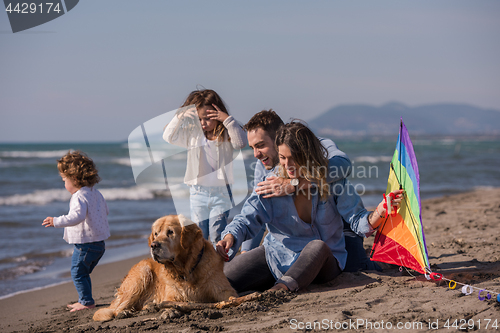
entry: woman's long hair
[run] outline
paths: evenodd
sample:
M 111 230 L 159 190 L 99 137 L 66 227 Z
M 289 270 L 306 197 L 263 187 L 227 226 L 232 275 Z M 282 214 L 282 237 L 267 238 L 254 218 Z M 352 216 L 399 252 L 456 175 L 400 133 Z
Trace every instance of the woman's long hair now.
M 278 130 L 275 141 L 276 151 L 280 145 L 285 144 L 290 150 L 297 169 L 298 174 L 307 180 L 315 183 L 318 187 L 322 201 L 329 196 L 329 185 L 326 180 L 328 169 L 327 151 L 312 131 L 305 125 L 299 121 L 294 120 L 289 123 L 282 125 Z M 288 178 L 287 171 L 280 165 L 279 173 L 281 177 Z
M 182 106 L 183 107 L 194 104 L 196 107 L 198 109 L 205 106 L 213 107 L 213 103 L 223 112 L 229 115 L 229 113 L 222 98 L 213 90 L 207 89 L 197 90 L 191 92 Z M 218 124 L 214 130 L 214 133 L 218 141 L 222 141 L 224 139 L 224 135 L 227 130 L 224 126 L 222 122 L 218 122 Z

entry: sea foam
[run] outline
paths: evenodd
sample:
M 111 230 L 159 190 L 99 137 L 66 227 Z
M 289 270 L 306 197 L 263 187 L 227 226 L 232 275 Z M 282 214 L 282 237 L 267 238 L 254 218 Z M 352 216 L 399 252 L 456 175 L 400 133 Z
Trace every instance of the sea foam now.
M 39 190 L 26 194 L 17 194 L 10 196 L 0 197 L 0 206 L 38 205 L 45 205 L 51 202 L 62 201 L 69 201 L 71 196 L 65 189 L 51 189 L 47 190 Z M 157 189 L 134 186 L 135 187 L 121 188 L 111 188 L 99 189 L 99 190 L 107 201 L 128 200 L 149 200 L 158 197 L 164 197 L 169 195 L 167 191 L 162 191 Z
M 353 158 L 354 162 L 358 162 L 359 163 L 363 162 L 375 164 L 374 163 L 386 162 L 390 162 L 392 160 L 392 156 L 361 156 Z
M 68 153 L 69 150 L 56 150 L 54 151 L 0 151 L 0 157 L 19 158 L 59 158 Z

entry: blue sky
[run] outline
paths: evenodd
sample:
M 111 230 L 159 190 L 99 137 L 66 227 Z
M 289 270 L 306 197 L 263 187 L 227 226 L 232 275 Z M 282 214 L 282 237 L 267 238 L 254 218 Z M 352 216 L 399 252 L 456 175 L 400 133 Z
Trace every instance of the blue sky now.
M 0 13 L 0 142 L 125 141 L 132 130 L 147 120 L 179 107 L 189 93 L 199 85 L 216 90 L 226 102 L 231 112 L 242 124 L 259 110 L 273 108 L 286 120 L 293 117 L 309 120 L 336 105 L 358 103 L 377 105 L 396 100 L 411 106 L 442 102 L 465 103 L 500 111 L 500 19 L 500 1 L 494 1 L 244 1 L 156 1 L 82 0 L 73 10 L 57 19 L 26 31 L 12 34 L 6 12 Z

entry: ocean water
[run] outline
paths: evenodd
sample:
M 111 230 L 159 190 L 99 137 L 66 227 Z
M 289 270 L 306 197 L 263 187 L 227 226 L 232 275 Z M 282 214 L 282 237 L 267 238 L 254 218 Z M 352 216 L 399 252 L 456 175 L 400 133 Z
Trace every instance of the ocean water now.
M 167 165 L 148 165 L 150 156 L 137 154 L 129 155 L 129 143 L 104 143 L 100 144 L 59 143 L 55 144 L 0 144 L 0 299 L 16 293 L 69 281 L 69 272 L 72 247 L 62 239 L 63 229 L 45 228 L 40 225 L 45 217 L 63 215 L 68 213 L 70 195 L 65 189 L 56 167 L 56 160 L 71 150 L 82 150 L 96 162 L 102 180 L 96 187 L 101 191 L 107 202 L 110 212 L 108 218 L 112 236 L 106 241 L 106 252 L 100 263 L 110 262 L 148 254 L 147 240 L 152 222 L 163 215 L 189 211 L 189 194 L 182 184 L 182 176 L 185 170 L 185 156 L 180 153 L 170 155 Z M 413 140 L 420 171 L 422 199 L 457 193 L 479 188 L 500 186 L 500 141 L 492 141 L 436 139 L 434 140 Z M 367 207 L 376 205 L 381 199 L 386 187 L 389 164 L 395 148 L 395 141 L 362 142 L 337 141 L 338 146 L 349 155 L 353 163 L 353 172 L 349 178 L 362 196 Z M 251 150 L 245 149 L 239 157 L 244 168 L 236 168 L 234 194 L 237 202 L 243 202 L 248 193 L 252 181 L 254 158 Z M 164 177 L 158 177 L 161 167 L 170 175 L 167 186 Z M 140 175 L 134 174 L 133 166 L 145 164 Z M 241 203 L 230 212 L 233 216 L 241 207 Z M 148 175 L 147 169 L 156 171 Z

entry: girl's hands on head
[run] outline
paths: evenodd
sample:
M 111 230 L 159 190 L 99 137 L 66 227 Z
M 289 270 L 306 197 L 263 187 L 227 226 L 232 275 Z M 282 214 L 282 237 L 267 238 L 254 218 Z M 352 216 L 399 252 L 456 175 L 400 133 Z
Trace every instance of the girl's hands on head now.
M 220 109 L 217 105 L 213 104 L 212 104 L 215 109 L 216 110 L 207 110 L 206 112 L 208 117 L 212 120 L 217 120 L 221 122 L 225 122 L 223 121 L 229 117 L 229 115 L 228 114 L 220 110 Z
M 193 107 L 195 106 L 189 108 L 183 113 L 179 115 L 181 115 L 186 118 L 188 118 L 193 119 L 193 120 L 198 118 L 198 115 L 196 107 Z

